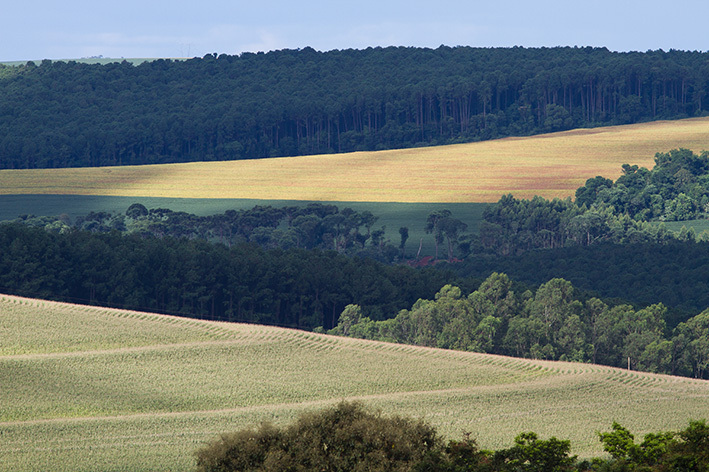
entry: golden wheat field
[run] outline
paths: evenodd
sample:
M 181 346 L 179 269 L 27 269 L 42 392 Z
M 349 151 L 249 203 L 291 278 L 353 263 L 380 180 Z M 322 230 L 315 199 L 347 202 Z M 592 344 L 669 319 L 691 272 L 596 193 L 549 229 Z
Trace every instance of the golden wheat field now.
M 446 439 L 459 438 L 468 431 L 486 448 L 510 447 L 515 435 L 526 430 L 572 440 L 573 452 L 583 457 L 602 454 L 595 431 L 607 431 L 616 420 L 641 437 L 646 432 L 685 428 L 690 419 L 709 418 L 709 382 L 582 364 L 544 362 L 335 337 L 272 327 L 212 322 L 136 312 L 75 305 L 0 295 L 0 471 L 189 470 L 194 466 L 192 451 L 222 433 L 268 420 L 279 424 L 290 421 L 300 412 L 354 399 L 385 413 L 421 418 L 435 426 Z
M 535 136 L 446 146 L 358 153 L 219 162 L 92 168 L 39 170 L 0 170 L 0 194 L 61 194 L 200 198 L 241 198 L 273 200 L 376 202 L 495 202 L 503 194 L 512 193 L 520 199 L 539 195 L 549 198 L 571 196 L 589 178 L 599 175 L 614 179 L 619 175 L 623 162 L 652 168 L 655 153 L 682 147 L 698 152 L 709 149 L 709 117 L 569 131 Z

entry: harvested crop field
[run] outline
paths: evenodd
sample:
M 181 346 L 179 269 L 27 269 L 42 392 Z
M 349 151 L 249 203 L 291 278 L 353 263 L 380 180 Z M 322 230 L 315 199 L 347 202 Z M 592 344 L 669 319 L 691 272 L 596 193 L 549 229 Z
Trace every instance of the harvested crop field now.
M 357 153 L 218 162 L 94 168 L 38 170 L 0 170 L 0 194 L 60 194 L 195 198 L 239 198 L 275 200 L 374 202 L 495 202 L 504 194 L 511 193 L 520 199 L 538 195 L 548 198 L 571 196 L 587 179 L 599 175 L 614 179 L 619 177 L 623 162 L 652 168 L 655 153 L 682 147 L 698 152 L 709 148 L 709 118 L 691 119 L 577 130 L 534 136 L 446 146 Z

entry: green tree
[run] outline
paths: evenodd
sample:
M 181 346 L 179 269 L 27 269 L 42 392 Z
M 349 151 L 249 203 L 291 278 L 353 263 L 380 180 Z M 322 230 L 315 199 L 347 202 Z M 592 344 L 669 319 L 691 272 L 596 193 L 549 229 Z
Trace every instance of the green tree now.
M 630 359 L 631 368 L 640 368 L 644 367 L 641 362 L 643 354 L 649 345 L 662 341 L 666 325 L 664 318 L 667 310 L 665 306 L 661 304 L 655 304 L 637 311 L 627 311 L 621 323 L 625 335 L 623 341 L 623 356 Z M 652 359 L 652 355 L 648 353 L 648 359 Z M 669 349 L 669 345 L 665 348 Z
M 540 286 L 534 295 L 534 299 L 529 301 L 528 308 L 531 319 L 539 320 L 545 328 L 545 337 L 547 343 L 558 344 L 558 338 L 560 334 L 560 330 L 570 316 L 580 314 L 582 306 L 573 296 L 573 287 L 571 283 L 563 279 L 555 278 Z
M 453 218 L 449 216 L 438 221 L 438 226 L 448 242 L 448 260 L 452 262 L 453 258 L 454 248 L 457 247 L 459 238 L 463 232 L 467 229 L 467 225 L 458 219 Z
M 684 471 L 693 472 L 709 472 L 709 425 L 707 425 L 706 420 L 698 420 L 696 421 L 691 421 L 688 427 L 677 434 L 676 441 L 671 442 L 668 446 L 668 453 L 665 462 L 666 466 L 665 470 L 676 472 Z
M 634 437 L 630 431 L 616 422 L 612 423 L 612 432 L 598 433 L 601 442 L 605 451 L 611 455 L 616 460 L 628 460 L 637 455 L 636 451 L 637 447 L 634 442 Z
M 143 205 L 139 203 L 135 203 L 130 205 L 126 211 L 126 215 L 130 218 L 137 219 L 142 217 L 146 217 L 149 213 L 147 208 Z
M 449 218 L 451 214 L 450 210 L 444 209 L 440 210 L 436 210 L 428 215 L 425 227 L 425 232 L 428 234 L 433 234 L 435 245 L 435 259 L 438 260 L 438 247 L 444 240 L 444 232 L 441 223 L 444 219 Z
M 569 455 L 571 445 L 569 440 L 560 440 L 554 437 L 544 440 L 540 439 L 535 432 L 520 433 L 515 439 L 515 445 L 510 449 L 498 451 L 493 455 L 493 463 L 501 466 L 502 470 L 532 472 L 555 472 L 572 471 L 577 457 Z
M 405 246 L 407 241 L 409 237 L 409 231 L 408 227 L 399 227 L 399 232 L 401 240 L 399 247 L 401 253 L 402 259 L 405 255 Z
M 659 433 L 650 433 L 645 436 L 643 442 L 639 444 L 634 443 L 634 437 L 630 431 L 616 422 L 612 426 L 613 432 L 599 433 L 599 438 L 603 445 L 604 450 L 610 454 L 616 467 L 611 470 L 659 470 L 654 468 L 665 463 L 667 453 L 672 444 L 675 434 L 671 432 Z
M 362 310 L 359 305 L 349 304 L 345 308 L 341 314 L 340 314 L 337 326 L 332 330 L 332 334 L 344 336 L 349 336 L 353 326 L 359 323 L 362 318 Z
M 692 373 L 696 378 L 705 378 L 709 371 L 709 309 L 708 309 L 677 326 L 675 340 L 680 336 L 685 340 L 682 344 L 683 348 L 681 354 L 684 361 L 691 367 Z

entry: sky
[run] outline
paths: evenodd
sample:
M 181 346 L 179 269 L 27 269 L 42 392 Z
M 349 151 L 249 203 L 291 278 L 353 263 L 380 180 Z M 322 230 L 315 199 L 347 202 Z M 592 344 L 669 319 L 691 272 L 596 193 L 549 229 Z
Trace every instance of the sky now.
M 272 0 L 238 1 L 216 0 L 124 0 L 109 2 L 81 0 L 23 0 L 7 2 L 0 11 L 0 61 L 56 59 L 75 59 L 94 56 L 117 58 L 170 58 L 203 56 L 208 53 L 229 54 L 310 47 L 322 51 L 338 49 L 396 46 L 436 47 L 440 46 L 513 47 L 596 46 L 616 51 L 679 50 L 709 51 L 709 0 L 490 0 L 486 1 L 472 0 L 351 0 L 344 2 L 334 0 L 290 1 Z

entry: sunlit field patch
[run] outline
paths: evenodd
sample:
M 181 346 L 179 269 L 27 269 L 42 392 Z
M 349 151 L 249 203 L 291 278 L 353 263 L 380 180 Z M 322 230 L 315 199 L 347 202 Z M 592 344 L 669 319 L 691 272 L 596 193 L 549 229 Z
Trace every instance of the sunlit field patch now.
M 217 434 L 266 421 L 284 424 L 303 411 L 331 405 L 344 399 L 361 400 L 369 407 L 426 420 L 446 438 L 459 438 L 468 431 L 486 448 L 508 447 L 517 433 L 533 430 L 543 437 L 554 436 L 571 439 L 575 453 L 586 457 L 602 453 L 595 431 L 608 430 L 613 420 L 621 423 L 637 434 L 685 427 L 689 419 L 709 417 L 709 382 L 629 371 L 600 366 L 528 360 L 335 337 L 266 326 L 209 322 L 136 312 L 80 306 L 0 295 L 0 454 L 2 470 L 191 470 L 194 450 Z
M 652 168 L 655 153 L 682 147 L 698 152 L 709 148 L 709 117 L 569 131 L 543 135 L 446 146 L 358 153 L 219 162 L 95 168 L 36 170 L 0 170 L 0 194 L 60 194 L 199 198 L 232 198 L 366 202 L 494 202 L 507 192 L 523 199 L 538 195 L 548 198 L 571 196 L 587 179 L 599 175 L 614 179 L 619 177 L 623 162 Z

